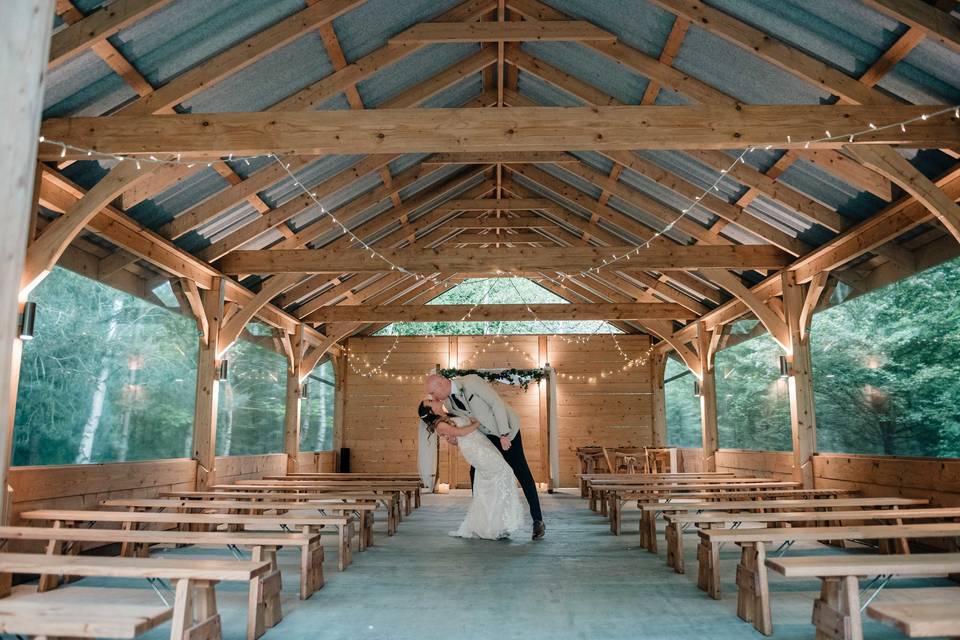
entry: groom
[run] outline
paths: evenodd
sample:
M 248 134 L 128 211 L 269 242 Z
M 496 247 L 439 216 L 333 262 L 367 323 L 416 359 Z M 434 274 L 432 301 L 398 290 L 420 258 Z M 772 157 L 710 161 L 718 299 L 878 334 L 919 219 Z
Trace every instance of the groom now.
M 491 441 L 512 469 L 524 492 L 533 522 L 533 540 L 541 540 L 546 533 L 535 483 L 523 451 L 519 418 L 515 412 L 488 383 L 478 376 L 471 375 L 450 379 L 434 374 L 427 377 L 425 383 L 426 391 L 434 401 L 444 404 L 451 415 L 476 418 L 480 423 L 479 430 Z M 471 467 L 470 476 L 473 484 L 475 469 Z

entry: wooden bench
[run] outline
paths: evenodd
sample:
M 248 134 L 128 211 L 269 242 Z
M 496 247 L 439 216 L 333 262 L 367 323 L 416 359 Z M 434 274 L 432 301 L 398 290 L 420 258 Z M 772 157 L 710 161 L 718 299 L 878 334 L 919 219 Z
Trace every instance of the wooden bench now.
M 885 590 L 878 600 L 869 605 L 866 610 L 868 616 L 901 630 L 907 637 L 921 637 L 960 636 L 960 588 L 921 588 Z
M 779 544 L 803 541 L 868 540 L 901 540 L 905 551 L 909 551 L 905 541 L 910 539 L 929 538 L 960 538 L 960 523 L 938 523 L 932 524 L 872 525 L 720 530 L 700 530 L 701 543 L 698 547 L 698 586 L 715 599 L 720 599 L 719 552 L 720 544 L 732 541 L 741 547 L 741 556 L 736 575 L 738 590 L 738 617 L 754 624 L 756 629 L 767 635 L 773 632 L 766 571 L 763 564 L 766 559 L 765 544 Z
M 640 512 L 639 530 L 641 547 L 653 553 L 657 553 L 658 547 L 656 536 L 656 515 L 662 511 L 684 510 L 685 505 L 745 505 L 742 510 L 752 510 L 776 507 L 768 506 L 778 502 L 800 502 L 810 500 L 832 500 L 855 492 L 845 489 L 780 489 L 760 491 L 730 492 L 722 491 L 718 492 L 662 494 L 654 501 L 637 501 Z M 926 504 L 927 500 L 918 500 L 915 504 Z M 727 509 L 739 509 L 734 506 L 728 506 Z M 707 498 L 711 502 L 701 502 Z
M 815 523 L 840 524 L 846 522 L 867 522 L 879 524 L 898 524 L 905 520 L 940 520 L 960 518 L 960 508 L 931 508 L 901 509 L 895 506 L 886 509 L 836 510 L 828 504 L 819 504 L 815 506 L 826 511 L 800 511 L 753 513 L 712 512 L 697 514 L 689 513 L 666 515 L 667 565 L 673 568 L 678 573 L 684 573 L 683 538 L 681 527 L 686 524 L 695 524 L 702 529 L 715 529 L 732 528 L 745 523 L 769 526 L 778 526 L 786 524 L 809 524 L 816 527 Z
M 817 630 L 817 638 L 830 638 L 840 640 L 863 640 L 859 576 L 940 576 L 960 572 L 960 553 L 936 553 L 930 554 L 888 555 L 860 554 L 829 556 L 779 558 L 766 560 L 766 566 L 789 578 L 802 577 L 822 580 L 820 597 L 814 602 L 812 620 Z M 954 602 L 952 610 L 955 619 L 959 608 Z M 948 635 L 958 633 L 954 627 Z
M 277 594 L 281 585 L 275 551 L 282 547 L 293 547 L 300 551 L 300 599 L 307 599 L 324 585 L 323 565 L 324 553 L 318 533 L 241 531 L 233 532 L 193 532 L 170 530 L 127 530 L 92 528 L 52 527 L 0 527 L 0 537 L 5 543 L 12 540 L 46 541 L 47 554 L 77 554 L 80 550 L 79 542 L 120 543 L 122 556 L 146 556 L 150 545 L 158 544 L 210 546 L 231 548 L 236 546 L 251 547 L 253 558 L 268 561 L 277 573 Z M 40 578 L 39 589 L 43 591 L 55 586 L 55 579 L 52 575 Z M 264 604 L 279 611 L 279 601 Z M 267 590 L 273 592 L 268 583 Z
M 162 498 L 169 498 L 191 500 L 214 500 L 218 499 L 263 501 L 268 499 L 273 502 L 283 501 L 288 502 L 337 501 L 348 504 L 372 502 L 383 506 L 387 512 L 388 537 L 396 534 L 401 516 L 399 493 L 378 493 L 348 490 L 344 491 L 331 490 L 319 493 L 290 492 L 276 491 L 269 492 L 259 491 L 244 492 L 240 491 L 187 491 L 161 492 L 157 494 Z
M 216 601 L 215 586 L 218 581 L 248 582 L 250 593 L 256 593 L 260 580 L 271 571 L 270 563 L 263 561 L 247 561 L 71 556 L 57 556 L 38 554 L 0 553 L 0 574 L 49 574 L 62 576 L 155 579 L 176 581 L 174 602 L 171 612 L 171 640 L 201 639 L 216 640 L 221 639 L 221 625 Z M 103 609 L 78 607 L 69 618 L 61 618 L 58 627 L 55 620 L 36 619 L 33 627 L 25 609 L 18 608 L 17 600 L 7 597 L 0 601 L 0 622 L 5 630 L 23 635 L 40 636 L 52 635 L 89 637 L 98 631 L 92 625 L 104 622 Z M 119 631 L 137 630 L 128 627 Z M 248 639 L 255 637 L 248 631 Z
M 404 515 L 411 515 L 414 503 L 419 504 L 417 497 L 420 491 L 419 484 L 373 481 L 347 483 L 339 481 L 261 481 L 249 480 L 242 484 L 224 485 L 215 485 L 210 488 L 217 491 L 234 491 L 251 492 L 255 491 L 270 492 L 292 492 L 312 493 L 325 492 L 360 491 L 378 493 L 395 493 L 400 501 Z
M 796 488 L 800 483 L 783 483 L 775 481 L 760 481 L 750 483 L 734 484 L 723 483 L 714 485 L 702 484 L 678 485 L 627 485 L 623 486 L 603 485 L 591 485 L 595 489 L 599 488 L 605 495 L 608 506 L 606 513 L 609 519 L 611 532 L 615 535 L 620 535 L 622 528 L 622 506 L 627 502 L 636 500 L 639 504 L 643 502 L 659 501 L 664 493 L 673 496 L 680 496 L 688 492 L 722 492 L 726 495 L 740 491 L 754 491 L 763 492 Z
M 376 504 L 369 502 L 347 504 L 333 501 L 288 502 L 283 501 L 247 500 L 210 500 L 204 501 L 167 498 L 126 498 L 101 501 L 101 506 L 153 510 L 157 511 L 170 510 L 180 512 L 212 512 L 221 511 L 229 513 L 252 513 L 274 511 L 281 514 L 294 510 L 316 510 L 323 516 L 329 511 L 341 515 L 355 513 L 359 519 L 359 552 L 374 544 L 374 514 Z
M 336 527 L 338 535 L 338 567 L 342 572 L 352 561 L 351 541 L 354 534 L 354 518 L 350 516 L 306 516 L 294 514 L 272 515 L 212 514 L 91 510 L 36 510 L 19 513 L 21 520 L 51 521 L 57 526 L 80 522 L 104 522 L 121 523 L 126 529 L 137 529 L 134 525 L 151 524 L 180 526 L 187 525 L 200 525 L 214 528 L 222 525 L 244 527 L 283 527 L 300 529 L 303 533 L 308 534 L 324 527 Z
M 132 639 L 172 619 L 173 606 L 128 605 L 80 603 L 56 603 L 24 599 L 2 599 L 0 603 L 0 634 L 54 638 L 113 638 Z

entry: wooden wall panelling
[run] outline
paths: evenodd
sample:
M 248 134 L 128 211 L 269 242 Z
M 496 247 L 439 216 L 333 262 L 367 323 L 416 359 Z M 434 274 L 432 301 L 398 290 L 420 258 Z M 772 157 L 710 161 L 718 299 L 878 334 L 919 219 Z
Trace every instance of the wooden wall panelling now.
M 815 484 L 817 488 L 846 488 L 859 490 L 869 496 L 929 497 L 936 506 L 960 506 L 960 459 L 908 458 L 846 454 L 818 454 L 813 457 Z
M 561 374 L 595 376 L 596 382 L 581 382 L 559 376 L 557 380 L 557 414 L 560 470 L 560 486 L 565 487 L 574 486 L 579 469 L 576 448 L 589 445 L 616 446 L 652 446 L 652 379 L 650 362 L 606 378 L 600 378 L 601 372 L 620 369 L 625 363 L 609 336 L 595 335 L 588 342 L 581 344 L 571 343 L 559 338 L 549 338 L 548 345 L 551 365 Z M 630 358 L 638 357 L 650 347 L 649 335 L 618 335 L 617 340 Z
M 726 449 L 719 449 L 716 455 L 716 471 L 731 472 L 744 476 L 749 475 L 761 477 L 770 477 L 778 480 L 793 481 L 793 461 L 792 452 L 757 451 Z

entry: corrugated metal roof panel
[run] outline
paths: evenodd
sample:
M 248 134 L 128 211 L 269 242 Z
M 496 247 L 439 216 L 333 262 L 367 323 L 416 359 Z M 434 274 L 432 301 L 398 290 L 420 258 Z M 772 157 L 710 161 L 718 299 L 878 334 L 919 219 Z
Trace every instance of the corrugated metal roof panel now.
M 477 44 L 437 44 L 427 46 L 399 61 L 383 69 L 369 78 L 356 85 L 365 105 L 369 108 L 375 108 L 397 96 L 403 94 L 420 83 L 445 70 L 480 50 Z
M 44 95 L 43 118 L 73 116 L 97 116 L 108 112 L 136 96 L 136 92 L 118 75 L 112 71 L 100 57 L 88 50 L 53 68 L 47 74 Z
M 406 0 L 399 2 L 392 0 L 368 0 L 357 8 L 334 21 L 334 27 L 347 61 L 352 62 L 385 45 L 388 39 L 418 22 L 430 20 L 458 4 L 460 0 Z
M 265 110 L 289 96 L 331 74 L 333 69 L 318 31 L 314 30 L 244 69 L 228 77 L 182 103 L 184 111 L 196 113 L 215 112 L 248 112 Z
M 523 50 L 555 66 L 561 67 L 570 74 L 598 88 L 626 104 L 639 104 L 648 83 L 647 79 L 630 71 L 623 65 L 611 64 L 610 59 L 595 51 L 578 43 L 568 42 L 538 42 L 523 44 Z
M 549 4 L 569 15 L 573 19 L 585 19 L 608 31 L 615 33 L 621 41 L 653 57 L 658 57 L 674 21 L 674 16 L 668 12 L 652 5 L 644 0 L 633 0 L 626 9 L 623 0 L 550 0 Z
M 674 67 L 745 103 L 766 104 L 816 104 L 830 100 L 830 94 L 822 91 L 750 53 L 696 26 L 691 26 L 674 61 Z

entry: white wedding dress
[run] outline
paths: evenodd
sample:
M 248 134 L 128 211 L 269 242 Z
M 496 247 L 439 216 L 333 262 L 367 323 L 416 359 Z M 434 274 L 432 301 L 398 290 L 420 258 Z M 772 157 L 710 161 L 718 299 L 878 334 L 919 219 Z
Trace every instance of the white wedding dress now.
M 450 536 L 468 538 L 499 539 L 509 537 L 522 529 L 524 522 L 524 511 L 513 472 L 498 450 L 482 432 L 476 430 L 458 439 L 458 445 L 465 458 L 475 469 L 473 496 L 466 517 L 457 531 L 450 532 Z M 463 417 L 451 417 L 452 421 L 458 426 L 468 426 L 471 420 Z

